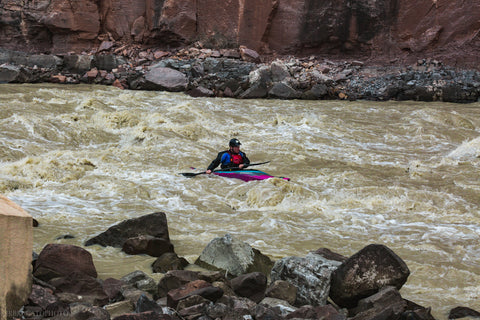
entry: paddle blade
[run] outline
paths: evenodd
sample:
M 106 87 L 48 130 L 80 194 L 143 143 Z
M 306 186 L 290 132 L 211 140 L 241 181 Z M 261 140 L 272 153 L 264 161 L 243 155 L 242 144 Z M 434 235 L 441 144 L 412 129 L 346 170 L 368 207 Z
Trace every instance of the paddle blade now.
M 186 172 L 182 173 L 178 173 L 186 177 L 193 177 L 201 174 L 205 174 L 206 172 L 195 173 L 189 172 Z

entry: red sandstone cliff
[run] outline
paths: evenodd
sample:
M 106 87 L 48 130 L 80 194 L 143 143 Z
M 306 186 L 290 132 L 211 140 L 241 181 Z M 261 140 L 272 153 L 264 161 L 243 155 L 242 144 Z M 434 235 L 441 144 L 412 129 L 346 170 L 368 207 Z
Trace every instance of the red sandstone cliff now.
M 480 2 L 476 0 L 222 0 L 70 0 L 0 0 L 0 47 L 25 51 L 59 53 L 87 51 L 97 49 L 102 40 L 113 40 L 119 43 L 139 44 L 145 47 L 171 48 L 201 41 L 205 46 L 223 47 L 244 45 L 265 54 L 315 54 L 343 58 L 361 58 L 373 61 L 405 62 L 420 58 L 435 58 L 450 64 L 478 68 L 480 63 L 477 57 L 480 49 Z

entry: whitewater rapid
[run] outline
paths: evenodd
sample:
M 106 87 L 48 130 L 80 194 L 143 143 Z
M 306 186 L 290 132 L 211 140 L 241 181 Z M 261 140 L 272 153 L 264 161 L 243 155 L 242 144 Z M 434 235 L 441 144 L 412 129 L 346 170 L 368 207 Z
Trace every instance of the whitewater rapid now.
M 304 256 L 310 251 L 325 247 L 344 255 L 351 255 L 370 243 L 382 243 L 396 252 L 408 265 L 412 274 L 401 291 L 402 297 L 431 308 L 438 319 L 446 319 L 449 310 L 460 305 L 480 310 L 480 180 L 480 104 L 460 104 L 404 102 L 241 100 L 190 97 L 180 93 L 124 91 L 111 87 L 80 85 L 2 85 L 0 91 L 0 192 L 20 205 L 41 224 L 34 231 L 34 251 L 39 252 L 48 243 L 68 243 L 82 246 L 85 241 L 122 220 L 158 211 L 166 212 L 171 237 L 176 253 L 193 262 L 212 239 L 229 233 L 275 259 L 291 255 Z M 272 161 L 257 168 L 274 175 L 292 178 L 290 182 L 280 179 L 250 182 L 207 175 L 185 178 L 177 173 L 203 171 L 220 150 L 225 149 L 231 137 L 240 139 L 243 148 L 252 162 Z M 116 248 L 86 247 L 92 254 L 101 278 L 120 277 L 136 269 L 151 272 L 150 265 L 155 258 L 126 255 Z M 63 235 L 73 235 L 74 239 L 65 239 Z

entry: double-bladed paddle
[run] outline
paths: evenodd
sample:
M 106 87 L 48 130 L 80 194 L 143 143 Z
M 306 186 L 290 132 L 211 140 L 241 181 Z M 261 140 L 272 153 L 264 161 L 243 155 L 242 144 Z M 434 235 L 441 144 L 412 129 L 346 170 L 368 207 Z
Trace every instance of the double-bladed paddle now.
M 204 172 L 194 173 L 190 172 L 178 173 L 186 177 L 192 177 L 203 174 L 206 174 L 206 171 L 202 171 Z M 245 168 L 252 166 L 260 165 L 265 164 L 271 162 L 269 161 L 265 161 L 267 162 L 256 163 L 252 163 L 248 164 Z M 232 168 L 230 169 L 224 169 L 221 171 L 230 170 L 243 170 L 241 169 L 236 168 Z

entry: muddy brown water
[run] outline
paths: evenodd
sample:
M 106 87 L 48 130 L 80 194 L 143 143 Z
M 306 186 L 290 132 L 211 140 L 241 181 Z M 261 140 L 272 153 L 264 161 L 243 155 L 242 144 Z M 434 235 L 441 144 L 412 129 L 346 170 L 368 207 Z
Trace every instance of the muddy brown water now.
M 16 202 L 41 223 L 34 231 L 34 248 L 37 253 L 48 243 L 67 243 L 82 246 L 85 241 L 122 220 L 158 211 L 166 212 L 171 238 L 177 254 L 193 262 L 212 239 L 228 233 L 248 243 L 273 259 L 289 256 L 304 256 L 309 252 L 324 246 L 343 255 L 351 255 L 370 243 L 382 243 L 396 252 L 409 266 L 411 274 L 401 293 L 403 297 L 432 309 L 437 319 L 446 319 L 449 310 L 460 305 L 480 310 L 480 104 L 460 104 L 405 102 L 241 100 L 210 98 L 193 98 L 180 93 L 124 91 L 111 87 L 83 85 L 23 85 L 1 84 L 0 92 L 0 192 Z M 272 161 L 256 168 L 274 175 L 291 177 L 291 182 L 279 179 L 249 182 L 207 175 L 185 178 L 177 173 L 203 171 L 218 152 L 224 149 L 231 137 L 237 137 L 252 162 Z M 120 277 L 136 269 L 149 272 L 153 257 L 126 255 L 116 248 L 92 246 L 85 248 L 92 253 L 100 278 Z M 54 240 L 60 236 L 69 234 L 76 238 Z

